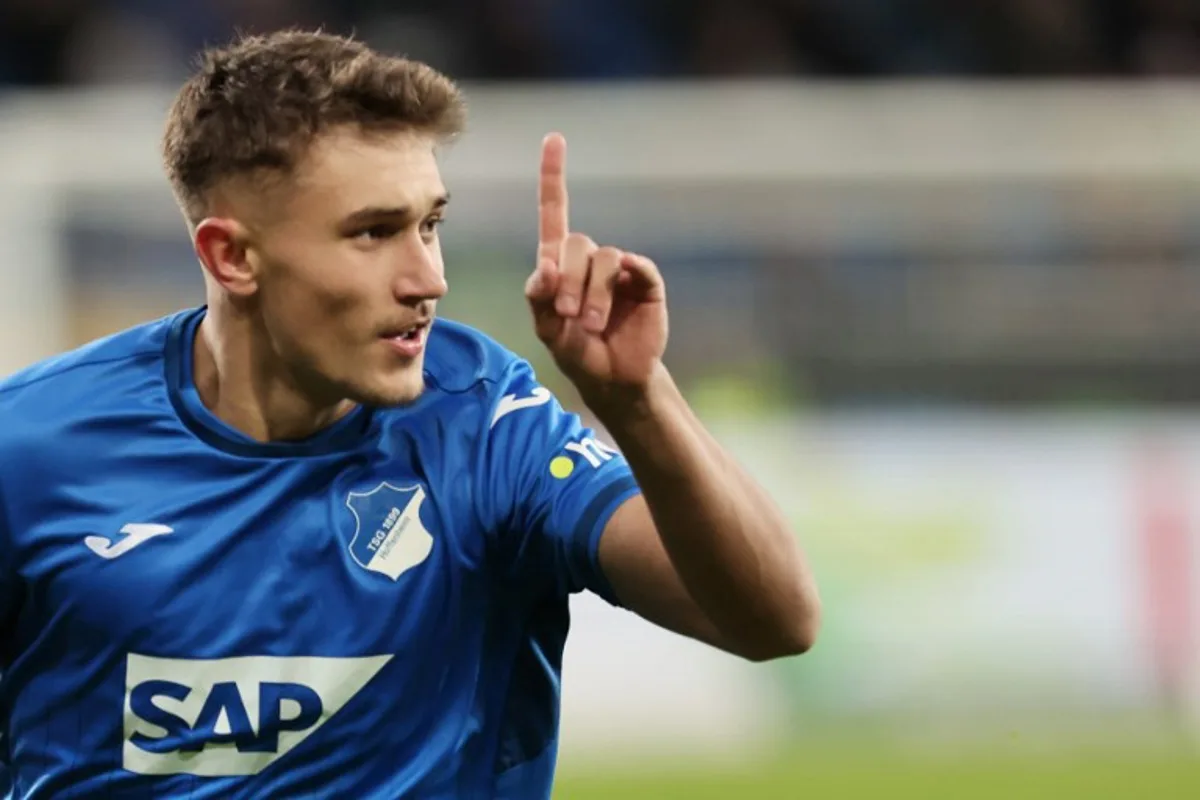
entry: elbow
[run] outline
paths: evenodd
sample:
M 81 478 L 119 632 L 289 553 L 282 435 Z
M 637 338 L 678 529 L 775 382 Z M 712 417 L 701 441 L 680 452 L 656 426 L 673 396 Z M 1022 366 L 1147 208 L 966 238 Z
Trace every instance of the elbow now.
M 753 663 L 763 663 L 805 654 L 815 646 L 819 624 L 814 623 L 810 624 L 805 623 L 787 630 L 755 645 L 742 655 Z
M 770 625 L 763 626 L 763 633 L 740 654 L 750 662 L 761 663 L 804 654 L 815 646 L 821 623 L 821 608 L 819 600 L 815 599 L 791 606 L 786 613 L 779 614 Z

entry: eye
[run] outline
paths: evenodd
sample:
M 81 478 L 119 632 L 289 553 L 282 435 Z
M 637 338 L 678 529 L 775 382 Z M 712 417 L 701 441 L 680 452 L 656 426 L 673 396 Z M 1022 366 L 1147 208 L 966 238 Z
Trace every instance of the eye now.
M 444 216 L 440 215 L 434 215 L 424 220 L 421 224 L 420 228 L 423 236 L 430 237 L 436 233 L 437 228 L 445 222 Z
M 390 224 L 376 224 L 360 230 L 352 234 L 352 238 L 365 242 L 383 241 L 391 238 L 398 234 L 400 230 L 397 226 Z

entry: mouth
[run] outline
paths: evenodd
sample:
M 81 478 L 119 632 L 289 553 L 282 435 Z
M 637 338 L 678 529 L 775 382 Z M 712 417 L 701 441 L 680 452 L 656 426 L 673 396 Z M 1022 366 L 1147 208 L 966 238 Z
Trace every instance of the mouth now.
M 426 320 L 404 327 L 399 327 L 386 330 L 381 336 L 392 348 L 400 354 L 407 357 L 414 357 L 420 354 L 424 346 L 432 321 Z

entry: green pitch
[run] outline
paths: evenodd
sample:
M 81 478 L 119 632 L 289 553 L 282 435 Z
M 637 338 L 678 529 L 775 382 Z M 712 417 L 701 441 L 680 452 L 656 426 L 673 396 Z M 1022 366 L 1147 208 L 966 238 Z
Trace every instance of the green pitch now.
M 852 752 L 814 757 L 802 753 L 754 768 L 734 770 L 671 768 L 593 774 L 564 765 L 554 796 L 558 800 L 825 800 L 1064 800 L 1195 800 L 1200 797 L 1200 757 L 1194 754 L 1095 753 L 1091 755 L 994 757 L 983 755 L 916 759 L 881 753 Z

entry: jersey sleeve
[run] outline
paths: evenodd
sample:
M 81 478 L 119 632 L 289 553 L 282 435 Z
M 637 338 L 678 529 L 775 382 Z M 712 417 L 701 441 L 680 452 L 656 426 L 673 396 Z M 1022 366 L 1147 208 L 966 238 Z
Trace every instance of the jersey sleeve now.
M 3 493 L 0 489 L 0 657 L 6 656 L 4 644 L 10 640 L 13 625 L 12 616 L 15 612 L 17 591 L 17 576 L 12 553 L 12 531 L 9 530 L 8 513 Z
M 525 585 L 542 586 L 562 595 L 589 589 L 615 606 L 620 603 L 599 566 L 598 555 L 599 539 L 612 513 L 640 490 L 623 456 L 598 438 L 595 431 L 585 426 L 578 415 L 565 410 L 549 390 L 539 384 L 530 365 L 518 359 L 511 364 L 499 388 L 492 393 L 486 420 L 482 483 L 484 512 L 504 570 Z

